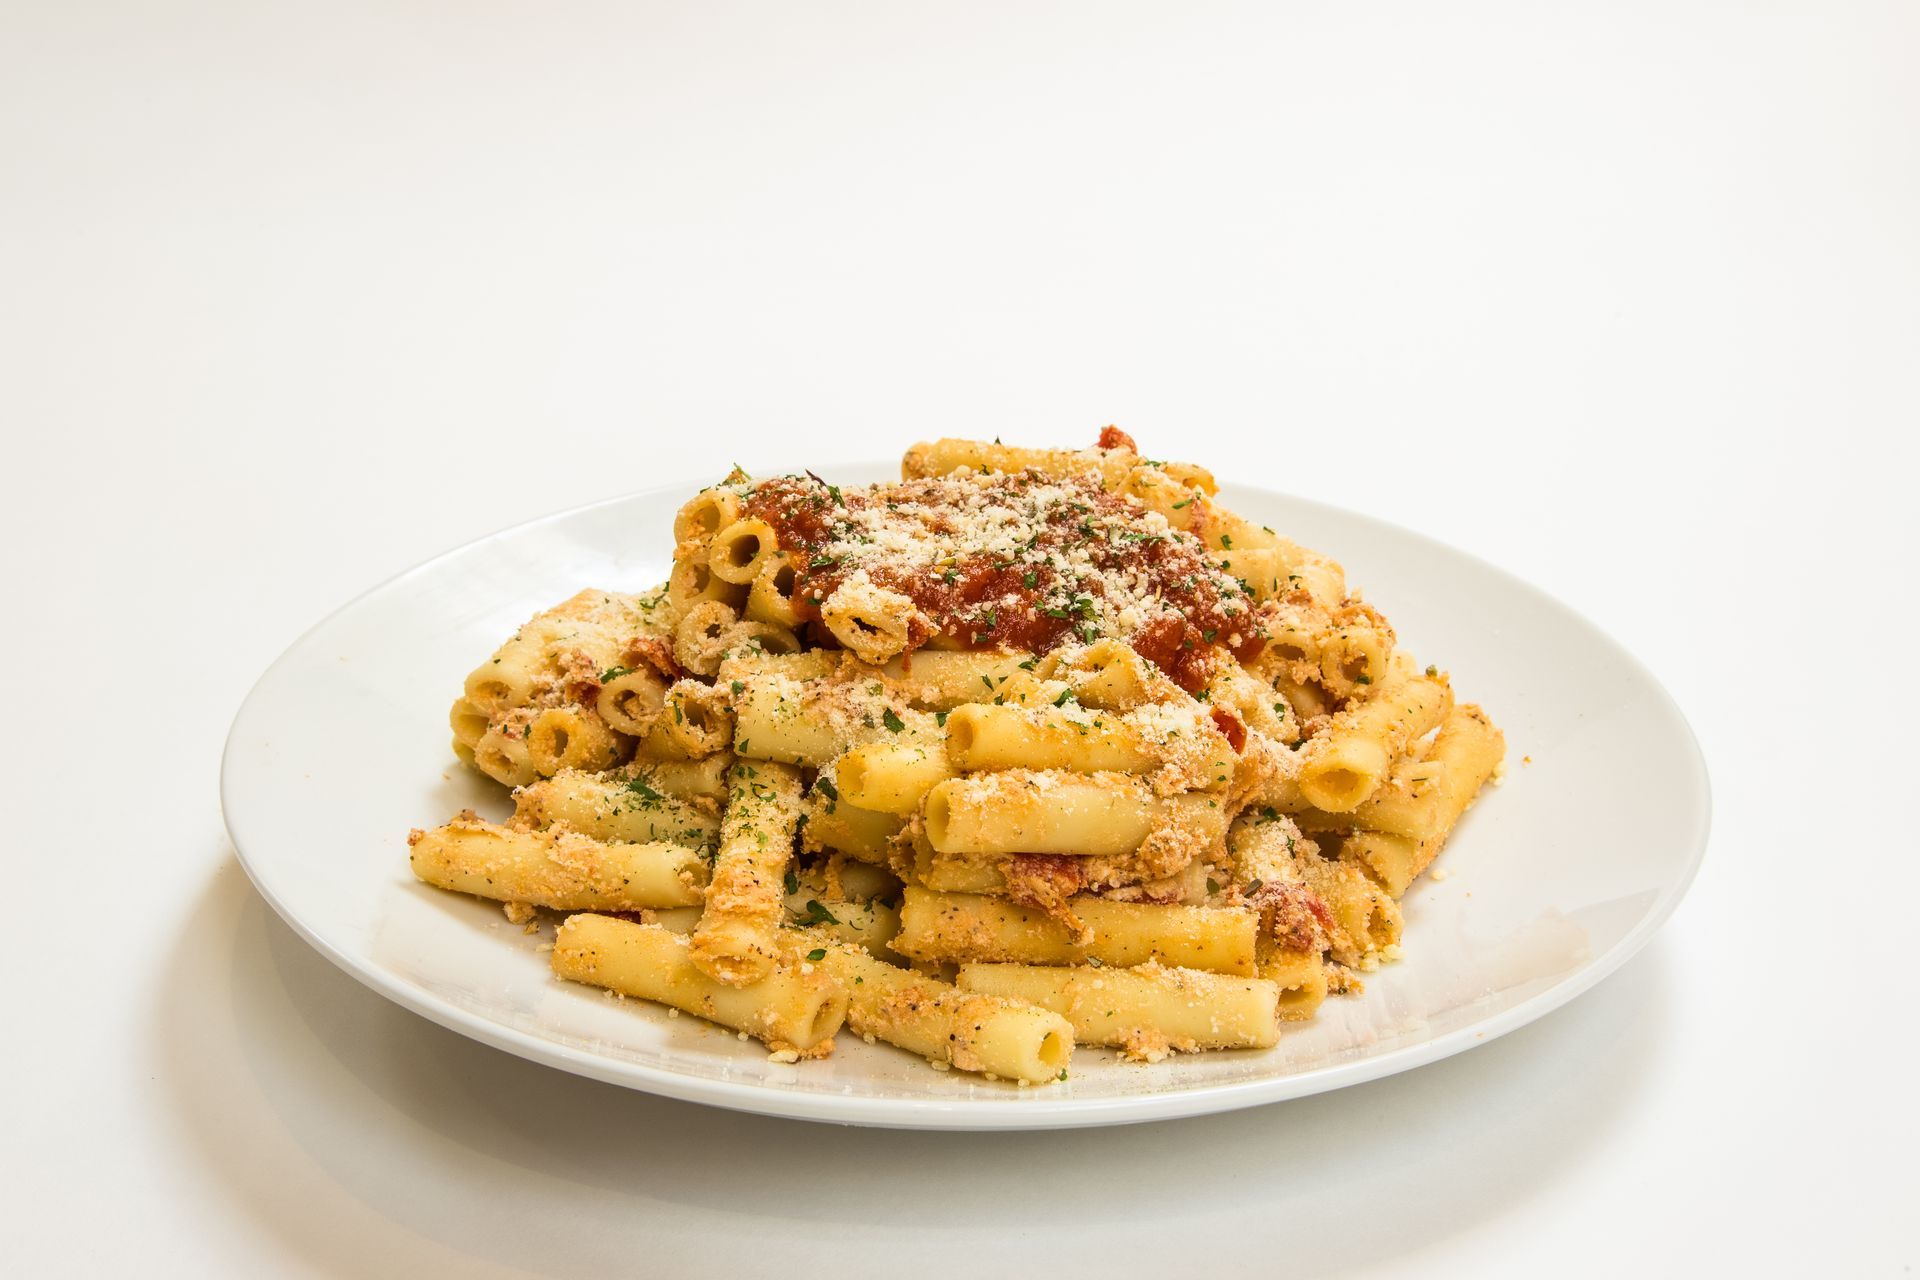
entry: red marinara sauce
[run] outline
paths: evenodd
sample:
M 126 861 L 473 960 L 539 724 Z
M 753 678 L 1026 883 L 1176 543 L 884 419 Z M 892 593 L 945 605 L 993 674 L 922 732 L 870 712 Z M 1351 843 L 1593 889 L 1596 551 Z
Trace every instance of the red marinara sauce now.
M 1104 491 L 1095 477 L 1055 477 L 1029 472 L 922 479 L 846 492 L 811 475 L 758 482 L 745 500 L 745 515 L 767 521 L 795 563 L 794 604 L 803 620 L 816 621 L 827 598 L 854 573 L 912 600 L 925 619 L 910 631 L 909 651 L 939 633 L 974 648 L 1000 647 L 1042 654 L 1067 643 L 1118 635 L 1190 692 L 1202 687 L 1222 649 L 1249 662 L 1265 641 L 1249 596 L 1192 535 L 1174 529 L 1136 502 Z

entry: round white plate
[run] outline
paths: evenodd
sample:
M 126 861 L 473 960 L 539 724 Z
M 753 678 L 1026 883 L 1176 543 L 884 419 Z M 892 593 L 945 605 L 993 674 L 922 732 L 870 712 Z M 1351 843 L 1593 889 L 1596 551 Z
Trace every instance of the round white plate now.
M 345 970 L 394 1001 L 477 1040 L 569 1071 L 675 1098 L 795 1118 L 899 1127 L 1009 1129 L 1111 1124 L 1207 1113 L 1287 1099 L 1384 1076 L 1469 1048 L 1541 1016 L 1589 988 L 1638 950 L 1680 901 L 1703 855 L 1710 813 L 1706 769 L 1692 734 L 1667 693 L 1630 655 L 1569 609 L 1499 569 L 1400 528 L 1307 501 L 1234 485 L 1222 491 L 1228 506 L 1341 560 L 1417 657 L 1449 669 L 1462 698 L 1482 702 L 1509 737 L 1507 779 L 1485 793 L 1439 861 L 1445 879 L 1423 879 L 1406 897 L 1405 960 L 1366 976 L 1365 994 L 1332 1000 L 1274 1049 L 1188 1056 L 1140 1067 L 1082 1047 L 1068 1083 L 1027 1089 L 934 1070 L 906 1053 L 844 1034 L 830 1060 L 788 1065 L 701 1021 L 552 979 L 541 939 L 506 923 L 499 907 L 424 887 L 409 874 L 404 835 L 470 806 L 497 818 L 511 810 L 504 791 L 453 761 L 445 713 L 467 672 L 530 615 L 586 586 L 637 591 L 666 578 L 674 510 L 696 485 L 664 487 L 512 528 L 439 557 L 374 589 L 307 632 L 264 674 L 241 708 L 228 740 L 221 783 L 227 825 L 253 884 L 294 929 Z M 843 468 L 842 482 L 889 479 L 894 467 Z

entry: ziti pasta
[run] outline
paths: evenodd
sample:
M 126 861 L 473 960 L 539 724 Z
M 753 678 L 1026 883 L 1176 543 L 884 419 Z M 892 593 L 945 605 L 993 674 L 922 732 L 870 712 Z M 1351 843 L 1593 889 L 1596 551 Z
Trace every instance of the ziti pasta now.
M 1350 590 L 1340 565 L 1222 507 L 1205 469 L 1143 458 L 1129 436 L 1109 427 L 1090 450 L 1049 450 L 945 439 L 909 449 L 899 483 L 845 488 L 809 473 L 756 479 L 739 470 L 689 499 L 673 524 L 674 572 L 651 590 L 585 590 L 530 620 L 469 676 L 449 715 L 458 758 L 514 790 L 515 814 L 503 825 L 467 813 L 410 839 L 412 869 L 427 884 L 500 901 L 517 921 L 539 908 L 565 913 L 551 957 L 556 976 L 671 1006 L 759 1039 L 786 1060 L 830 1054 L 839 1028 L 919 1054 L 937 1066 L 1033 1085 L 1067 1078 L 1073 1044 L 1111 1047 L 1134 1061 L 1209 1049 L 1261 1050 L 1400 950 L 1402 898 L 1501 764 L 1503 736 L 1479 706 L 1457 702 L 1448 676 L 1404 652 L 1385 616 Z

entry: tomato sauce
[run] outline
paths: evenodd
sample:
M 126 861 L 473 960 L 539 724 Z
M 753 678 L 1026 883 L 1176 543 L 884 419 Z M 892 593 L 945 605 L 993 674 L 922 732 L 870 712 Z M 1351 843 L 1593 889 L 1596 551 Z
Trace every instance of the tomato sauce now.
M 913 600 L 928 622 L 910 636 L 910 649 L 940 633 L 968 647 L 1001 647 L 1043 654 L 1066 643 L 1117 634 L 1189 691 L 1202 687 L 1223 648 L 1249 661 L 1263 643 L 1246 591 L 1211 560 L 1198 538 L 1148 521 L 1145 507 L 1102 490 L 1096 478 L 1050 477 L 1032 471 L 967 480 L 925 479 L 846 492 L 811 475 L 759 482 L 745 502 L 745 514 L 767 521 L 795 562 L 794 605 L 803 619 L 815 621 L 826 598 L 854 572 Z M 985 517 L 997 517 L 995 551 L 974 550 Z M 1008 511 L 1020 514 L 1009 551 Z

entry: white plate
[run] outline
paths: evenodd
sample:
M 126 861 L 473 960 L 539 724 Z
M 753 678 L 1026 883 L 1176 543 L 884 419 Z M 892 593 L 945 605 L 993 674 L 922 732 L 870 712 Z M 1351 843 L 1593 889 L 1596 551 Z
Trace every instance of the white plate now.
M 511 809 L 502 791 L 453 761 L 445 713 L 465 674 L 531 614 L 587 586 L 634 590 L 665 580 L 673 512 L 695 485 L 677 485 L 558 515 L 487 537 L 405 573 L 346 606 L 298 640 L 263 676 L 239 711 L 224 755 L 222 789 L 227 824 L 253 884 L 296 931 L 351 974 L 402 1005 L 487 1044 L 583 1075 L 685 1100 L 803 1119 L 902 1127 L 1008 1129 L 1111 1124 L 1207 1113 L 1287 1099 L 1384 1076 L 1469 1048 L 1543 1015 L 1587 989 L 1638 951 L 1683 896 L 1704 851 L 1709 815 L 1707 772 L 1692 734 L 1669 696 L 1631 656 L 1572 611 L 1503 571 L 1410 532 L 1360 515 L 1245 487 L 1226 486 L 1226 504 L 1342 561 L 1418 657 L 1449 668 L 1462 697 L 1483 703 L 1509 736 L 1508 777 L 1473 809 L 1438 864 L 1447 878 L 1423 881 L 1406 896 L 1405 960 L 1368 976 L 1364 995 L 1327 1001 L 1315 1022 L 1290 1030 L 1276 1050 L 1198 1055 L 1137 1067 L 1083 1047 L 1067 1084 L 1023 1089 L 931 1069 L 906 1053 L 844 1035 L 830 1060 L 790 1065 L 697 1020 L 551 979 L 539 939 L 505 923 L 498 907 L 420 886 L 408 872 L 404 835 L 470 806 L 497 817 Z M 843 468 L 844 482 L 890 479 L 893 467 Z

